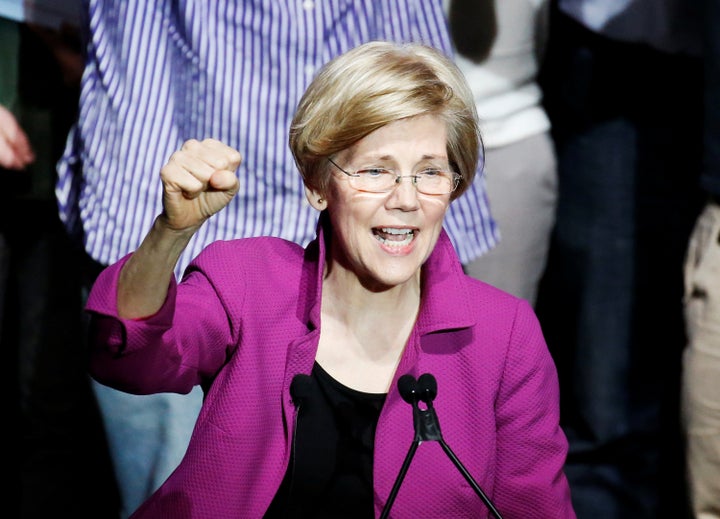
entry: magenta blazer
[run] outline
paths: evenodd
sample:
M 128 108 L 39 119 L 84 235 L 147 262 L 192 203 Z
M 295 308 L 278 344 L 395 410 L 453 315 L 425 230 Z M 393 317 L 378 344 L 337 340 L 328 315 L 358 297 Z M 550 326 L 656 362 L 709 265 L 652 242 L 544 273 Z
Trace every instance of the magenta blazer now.
M 206 397 L 184 459 L 167 480 L 136 512 L 132 518 L 212 519 L 261 518 L 278 490 L 289 463 L 295 411 L 288 388 L 295 374 L 311 372 L 319 339 L 322 278 L 325 253 L 321 229 L 317 240 L 304 249 L 288 241 L 266 237 L 217 242 L 207 247 L 190 266 L 179 286 L 172 282 L 165 304 L 156 315 L 140 320 L 119 319 L 116 311 L 117 279 L 126 258 L 104 270 L 95 284 L 86 307 L 91 314 L 91 374 L 100 382 L 131 393 L 188 392 L 198 383 L 206 387 Z M 396 381 L 402 374 L 434 374 L 439 389 L 434 403 L 443 438 L 505 519 L 575 519 L 563 467 L 568 445 L 559 424 L 559 392 L 556 371 L 536 317 L 529 304 L 466 275 L 444 230 L 423 269 L 422 305 L 379 419 L 376 431 L 373 480 L 376 517 L 381 512 L 414 437 L 412 407 L 399 396 Z M 392 507 L 392 518 L 489 518 L 488 510 L 435 440 L 420 443 Z

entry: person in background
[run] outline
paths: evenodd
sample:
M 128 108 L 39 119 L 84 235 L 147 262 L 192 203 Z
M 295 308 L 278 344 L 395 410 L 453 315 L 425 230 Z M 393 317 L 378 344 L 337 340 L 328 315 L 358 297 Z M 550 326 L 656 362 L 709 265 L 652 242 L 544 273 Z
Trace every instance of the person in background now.
M 704 5 L 703 27 L 704 43 L 704 147 L 701 186 L 708 196 L 703 210 L 696 223 L 687 248 L 685 264 L 684 306 L 688 340 L 683 359 L 683 415 L 687 446 L 687 472 L 692 519 L 720 519 L 720 31 L 720 3 L 715 0 L 705 0 Z
M 189 392 L 194 385 L 206 388 L 206 398 L 185 457 L 175 472 L 132 517 L 252 518 L 269 517 L 375 517 L 383 510 L 413 437 L 414 412 L 396 387 L 402 374 L 437 376 L 436 404 L 446 436 L 504 518 L 575 518 L 563 469 L 567 444 L 559 425 L 559 396 L 555 369 L 530 304 L 466 275 L 442 223 L 449 208 L 472 184 L 481 148 L 473 98 L 463 76 L 450 57 L 429 46 L 372 41 L 349 51 L 323 66 L 301 99 L 291 125 L 289 140 L 310 207 L 320 212 L 317 238 L 306 247 L 274 236 L 218 241 L 206 247 L 189 265 L 179 285 L 174 276 L 177 261 L 194 235 L 227 207 L 246 183 L 246 175 L 235 176 L 242 154 L 214 139 L 187 141 L 161 169 L 163 207 L 138 249 L 103 271 L 92 288 L 87 307 L 91 317 L 91 373 L 99 382 L 136 393 Z M 486 504 L 465 486 L 464 477 L 441 448 L 430 444 L 417 451 L 395 500 L 392 517 L 478 517 L 487 515 Z
M 7 489 L 6 517 L 53 517 L 60 512 L 72 517 L 112 517 L 117 514 L 118 500 L 103 429 L 85 368 L 86 354 L 78 317 L 82 314 L 79 270 L 80 256 L 59 219 L 54 195 L 55 167 L 77 108 L 82 61 L 77 40 L 79 2 L 64 2 L 62 7 L 23 2 L 0 1 L 0 207 L 0 347 L 7 372 L 5 392 L 8 397 L 9 437 L 6 441 L 10 485 Z
M 540 285 L 536 310 L 560 375 L 562 423 L 570 444 L 566 470 L 576 511 L 581 519 L 684 517 L 687 511 L 680 412 L 681 359 L 685 336 L 682 312 L 682 264 L 690 233 L 704 199 L 698 187 L 702 140 L 702 63 L 697 3 L 683 0 L 635 1 L 558 0 L 551 14 L 548 46 L 540 78 L 557 152 L 559 181 L 558 205 L 546 270 Z
M 467 273 L 535 304 L 538 285 L 545 268 L 551 232 L 554 223 L 557 194 L 557 167 L 549 120 L 541 103 L 542 93 L 536 80 L 547 31 L 548 2 L 544 0 L 446 0 L 451 32 L 456 48 L 456 60 L 471 86 L 479 115 L 485 152 L 484 169 L 491 212 L 501 235 L 501 240 L 494 248 L 466 267 Z
M 88 280 L 93 280 L 99 270 L 137 248 L 161 208 L 161 185 L 155 176 L 166 158 L 188 139 L 214 138 L 244 153 L 240 171 L 247 185 L 225 210 L 201 227 L 181 254 L 174 272 L 178 278 L 189 262 L 205 245 L 216 240 L 262 235 L 282 237 L 304 245 L 314 237 L 315 210 L 306 202 L 302 182 L 295 172 L 287 141 L 287 131 L 296 103 L 320 66 L 344 51 L 369 40 L 420 41 L 452 53 L 441 0 L 332 0 L 327 2 L 258 0 L 240 2 L 218 1 L 180 2 L 168 0 L 90 0 L 87 4 L 86 47 L 87 60 L 81 90 L 79 120 L 68 136 L 68 145 L 59 165 L 57 191 L 62 220 L 91 257 Z M 107 431 L 123 502 L 123 517 L 140 504 L 174 469 L 184 453 L 201 404 L 202 392 L 196 387 L 189 396 L 163 393 L 137 397 L 94 383 Z M 469 263 L 495 245 L 496 231 L 485 198 L 481 176 L 450 209 L 445 225 L 463 263 Z

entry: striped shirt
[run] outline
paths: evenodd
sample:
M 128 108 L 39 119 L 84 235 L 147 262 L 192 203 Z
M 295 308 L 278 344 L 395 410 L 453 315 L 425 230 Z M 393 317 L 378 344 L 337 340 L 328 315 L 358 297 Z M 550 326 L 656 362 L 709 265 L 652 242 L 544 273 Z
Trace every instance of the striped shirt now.
M 70 133 L 64 155 L 59 162 L 56 191 L 61 218 L 72 234 L 81 235 L 88 254 L 99 263 L 110 264 L 138 246 L 162 208 L 159 170 L 186 139 L 216 138 L 240 151 L 244 159 L 238 171 L 241 187 L 237 196 L 198 230 L 177 264 L 176 275 L 211 241 L 262 235 L 279 236 L 304 245 L 313 238 L 318 214 L 308 203 L 287 142 L 290 121 L 300 97 L 318 69 L 330 59 L 368 40 L 422 41 L 452 53 L 441 0 L 211 0 L 86 0 L 87 62 L 82 80 L 79 120 Z M 483 180 L 479 174 L 474 186 L 451 205 L 444 223 L 464 263 L 476 258 L 495 244 L 498 235 L 487 205 Z

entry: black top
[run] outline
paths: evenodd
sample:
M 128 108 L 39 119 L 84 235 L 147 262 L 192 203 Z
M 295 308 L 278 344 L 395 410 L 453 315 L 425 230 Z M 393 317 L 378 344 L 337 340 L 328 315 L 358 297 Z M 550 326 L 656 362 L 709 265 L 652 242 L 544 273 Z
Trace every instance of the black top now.
M 363 393 L 344 386 L 330 376 L 319 364 L 315 363 L 312 372 L 312 382 L 298 409 L 296 424 L 296 435 L 290 464 L 282 485 L 264 518 L 370 518 L 374 516 L 373 507 L 372 464 L 375 431 L 380 411 L 385 400 L 386 394 Z

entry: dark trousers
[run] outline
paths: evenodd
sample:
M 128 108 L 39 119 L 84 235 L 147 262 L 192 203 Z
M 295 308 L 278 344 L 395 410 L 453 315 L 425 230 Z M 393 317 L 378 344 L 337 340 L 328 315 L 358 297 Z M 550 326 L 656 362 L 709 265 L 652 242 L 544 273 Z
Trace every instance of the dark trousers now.
M 686 517 L 683 458 L 679 418 L 679 391 L 682 349 L 685 343 L 682 313 L 682 267 L 685 248 L 702 200 L 698 185 L 701 151 L 701 61 L 668 55 L 642 45 L 614 42 L 594 35 L 555 11 L 551 20 L 549 46 L 541 76 L 547 110 L 551 118 L 559 168 L 559 192 L 557 220 L 552 238 L 547 268 L 539 290 L 537 312 L 560 374 L 562 424 L 571 445 L 566 468 L 578 519 L 648 519 Z
M 8 476 L 13 486 L 8 498 L 13 512 L 8 517 L 38 518 L 54 516 L 112 518 L 118 516 L 118 498 L 102 425 L 87 374 L 87 357 L 81 332 L 81 311 L 80 270 L 82 255 L 70 242 L 58 218 L 54 202 L 24 201 L 11 203 L 5 198 L 1 213 L 4 228 L 0 229 L 0 261 L 5 269 L 0 291 L 4 304 L 0 344 L 11 374 L 9 391 L 12 414 L 11 441 L 7 443 L 8 457 L 18 463 L 9 466 Z M 17 218 L 21 214 L 32 214 L 32 218 Z

